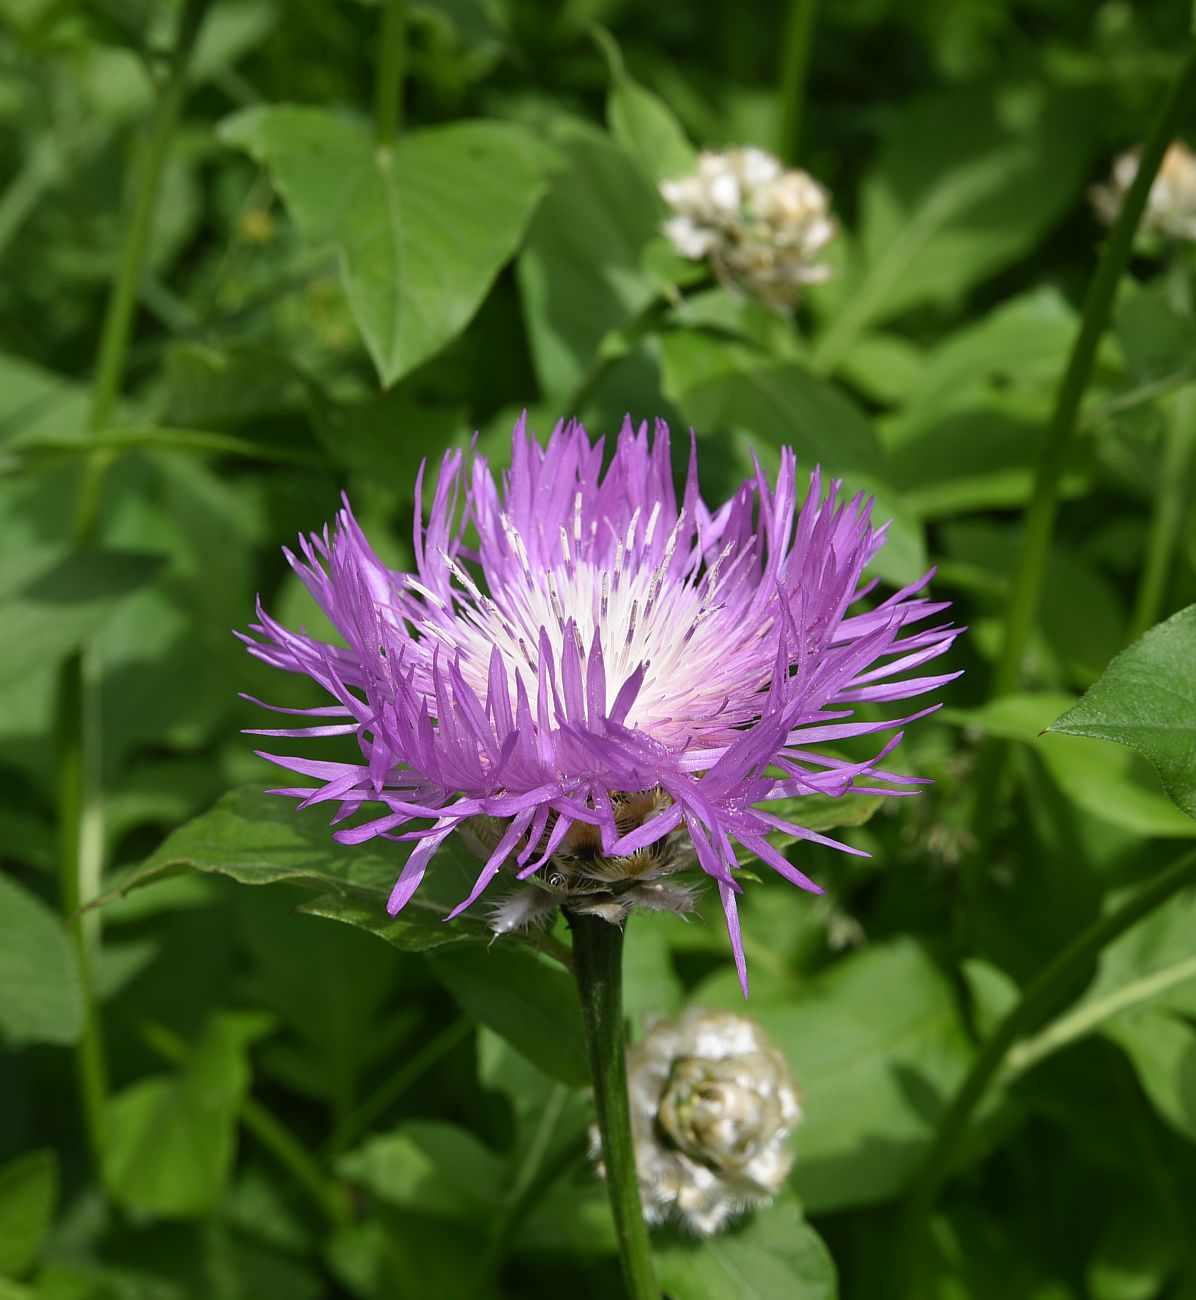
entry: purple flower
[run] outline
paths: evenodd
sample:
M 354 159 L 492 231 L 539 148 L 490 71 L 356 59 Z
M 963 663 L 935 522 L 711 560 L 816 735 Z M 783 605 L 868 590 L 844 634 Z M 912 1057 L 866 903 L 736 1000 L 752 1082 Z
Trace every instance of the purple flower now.
M 539 919 L 560 904 L 619 922 L 631 905 L 683 909 L 692 892 L 669 878 L 691 863 L 716 880 L 744 993 L 748 985 L 736 905 L 736 843 L 795 885 L 820 893 L 766 838 L 773 831 L 859 853 L 770 811 L 770 802 L 807 794 L 901 793 L 918 779 L 882 770 L 900 732 L 865 762 L 820 753 L 814 746 L 898 727 L 938 706 L 892 721 L 853 721 L 857 704 L 900 700 L 936 688 L 958 674 L 905 676 L 947 651 L 959 629 L 932 620 L 947 607 L 918 595 L 931 575 L 854 614 L 847 610 L 876 586 L 861 575 L 885 539 L 862 494 L 847 501 L 837 480 L 825 495 L 817 468 L 800 503 L 794 455 L 785 448 L 774 487 L 760 469 L 714 512 L 699 497 L 695 446 L 680 500 L 674 487 L 667 426 L 624 425 L 605 473 L 603 439 L 592 444 L 580 424 L 559 425 L 542 447 L 520 421 L 514 432 L 511 468 L 497 481 L 482 455 L 452 451 L 444 456 L 428 519 L 417 506 L 414 574 L 389 570 L 378 560 L 346 504 L 332 531 L 306 538 L 288 559 L 345 641 L 341 648 L 285 628 L 261 610 L 246 645 L 264 662 L 312 677 L 333 697 L 308 727 L 257 733 L 285 738 L 356 734 L 362 752 L 359 764 L 263 755 L 320 785 L 277 791 L 308 804 L 333 801 L 339 822 L 369 804 L 380 814 L 335 835 L 349 845 L 377 836 L 415 842 L 388 903 L 393 915 L 409 901 L 445 837 L 462 828 L 486 849 L 477 882 L 450 917 L 467 908 L 502 874 L 526 884 L 501 904 L 492 924 L 502 932 Z

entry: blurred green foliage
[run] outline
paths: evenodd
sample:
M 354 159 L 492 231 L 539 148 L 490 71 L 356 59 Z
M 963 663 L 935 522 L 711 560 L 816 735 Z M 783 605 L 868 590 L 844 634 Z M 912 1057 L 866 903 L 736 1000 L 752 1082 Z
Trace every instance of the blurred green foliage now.
M 379 151 L 370 121 L 382 14 L 366 0 L 214 0 L 205 13 L 155 199 L 119 402 L 104 429 L 89 428 L 98 339 L 181 6 L 156 0 L 0 0 L 0 854 L 0 1299 L 208 1300 L 617 1294 L 618 1273 L 604 1192 L 588 1168 L 577 1008 L 558 940 L 490 946 L 477 917 L 443 928 L 439 917 L 466 892 L 467 853 L 448 845 L 414 906 L 393 922 L 383 910 L 399 847 L 338 848 L 321 818 L 259 793 L 273 778 L 238 729 L 262 724 L 238 692 L 296 706 L 318 703 L 306 682 L 277 680 L 230 635 L 251 621 L 256 593 L 284 623 L 322 625 L 279 548 L 332 516 L 343 489 L 388 562 L 408 562 L 416 468 L 473 435 L 498 462 L 520 409 L 541 433 L 571 414 L 610 434 L 627 413 L 697 431 L 706 500 L 722 500 L 758 457 L 771 471 L 782 445 L 871 492 L 893 523 L 877 574 L 901 584 L 928 566 L 971 630 L 953 653 L 968 673 L 893 760 L 937 782 L 917 799 L 809 810 L 871 859 L 791 848 L 825 898 L 749 880 L 742 908 L 755 1014 L 786 1052 L 805 1095 L 791 1186 L 777 1203 L 703 1253 L 669 1231 L 658 1234 L 660 1274 L 673 1300 L 742 1295 L 887 1300 L 899 1205 L 982 1038 L 1060 947 L 1165 863 L 1196 833 L 1196 628 L 1189 608 L 1114 659 L 1140 632 L 1139 580 L 1161 498 L 1177 503 L 1153 622 L 1196 601 L 1192 465 L 1171 451 L 1196 420 L 1192 247 L 1142 250 L 1124 280 L 1083 409 L 1022 692 L 993 701 L 987 691 L 1036 456 L 1103 239 L 1084 191 L 1139 140 L 1183 57 L 1191 14 L 1183 0 L 843 0 L 818 11 L 796 159 L 829 187 L 841 225 L 831 281 L 810 290 L 793 323 L 710 284 L 661 239 L 658 185 L 704 148 L 782 140 L 781 47 L 789 13 L 775 0 L 638 6 L 616 0 L 411 0 L 399 142 Z M 1191 1300 L 1196 1294 L 1196 934 L 1190 889 L 1109 948 L 1056 1020 L 1017 1047 L 956 1161 L 919 1269 L 918 1300 Z M 89 992 L 57 904 L 55 676 L 83 646 L 96 663 L 105 894 L 132 890 L 83 925 L 110 1073 L 104 1161 L 90 1163 L 71 1062 Z M 717 917 L 640 917 L 628 929 L 630 1031 L 686 1002 L 741 1007 Z M 987 735 L 1012 744 L 998 828 L 971 893 L 961 879 L 978 742 Z M 73 546 L 72 517 L 86 463 L 99 453 L 107 468 L 93 545 Z

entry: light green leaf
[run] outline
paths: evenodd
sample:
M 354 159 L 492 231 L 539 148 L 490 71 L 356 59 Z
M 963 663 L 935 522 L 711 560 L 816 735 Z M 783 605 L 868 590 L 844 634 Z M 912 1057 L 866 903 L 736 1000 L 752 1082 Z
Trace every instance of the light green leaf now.
M 547 395 L 559 399 L 575 388 L 594 362 L 603 338 L 627 325 L 656 296 L 657 286 L 642 268 L 642 253 L 658 229 L 662 202 L 649 183 L 623 151 L 613 145 L 604 133 L 578 123 L 558 123 L 552 138 L 572 162 L 568 171 L 560 173 L 529 227 L 528 236 L 516 266 L 537 379 Z
M 793 1138 L 798 1152 L 790 1182 L 808 1211 L 819 1213 L 883 1201 L 898 1193 L 923 1157 L 941 1111 L 968 1067 L 972 1049 L 950 983 L 916 943 L 907 939 L 863 949 L 841 960 L 803 987 L 800 997 L 775 998 L 764 985 L 753 989 L 750 1011 L 785 1054 L 802 1094 L 805 1119 Z M 699 988 L 693 1000 L 710 1003 L 709 992 Z M 734 1007 L 734 994 L 729 990 L 718 999 Z
M 1145 1092 L 1161 1115 L 1181 1134 L 1196 1142 L 1196 1028 L 1187 1020 L 1168 1011 L 1154 1008 L 1120 1016 L 1108 1024 L 1104 1032 L 1125 1050 L 1133 1064 Z
M 41 1042 L 63 1044 L 74 1042 L 83 1026 L 83 1002 L 75 952 L 59 919 L 37 898 L 8 877 L 0 875 L 0 1035 L 16 1043 Z
M 430 958 L 432 969 L 469 1016 L 502 1036 L 549 1076 L 572 1086 L 583 1086 L 589 1081 L 577 993 L 571 976 L 527 947 L 516 947 L 504 938 L 484 947 L 471 945 L 437 953 Z
M 502 1203 L 507 1179 L 503 1161 L 470 1132 L 446 1121 L 418 1120 L 405 1123 L 392 1132 L 372 1138 L 338 1162 L 338 1172 L 393 1206 L 434 1215 L 469 1217 L 496 1210 Z
M 129 552 L 94 550 L 70 552 L 62 548 L 47 548 L 4 557 L 0 562 L 0 623 L 5 631 L 0 646 L 0 683 L 14 681 L 65 657 L 94 635 L 123 599 L 148 583 L 161 566 L 160 557 Z
M 0 1167 L 0 1276 L 17 1277 L 27 1272 L 37 1260 L 52 1221 L 58 1186 L 58 1160 L 53 1150 L 43 1149 L 19 1156 Z
M 219 1205 L 234 1160 L 237 1116 L 251 1079 L 246 1048 L 264 1029 L 261 1017 L 243 1013 L 221 1013 L 211 1017 L 177 1073 L 143 1078 L 109 1100 L 103 1178 L 114 1199 L 130 1210 L 173 1218 L 201 1217 Z
M 468 324 L 502 266 L 512 257 L 545 190 L 544 171 L 553 156 L 534 136 L 513 124 L 494 122 L 462 122 L 405 133 L 391 155 L 378 151 L 368 125 L 317 108 L 279 105 L 246 109 L 223 122 L 220 136 L 267 167 L 303 238 L 312 245 L 333 245 L 340 253 L 342 278 L 354 317 L 383 384 L 388 386 L 440 350 Z
M 1196 605 L 1192 605 L 1152 629 L 1112 661 L 1099 681 L 1086 692 L 1079 702 L 1049 725 L 1052 733 L 1111 741 L 1130 747 L 1145 755 L 1157 770 L 1168 795 L 1189 817 L 1196 818 Z
M 943 710 L 942 719 L 976 727 L 986 734 L 1030 744 L 1065 794 L 1087 814 L 1139 835 L 1184 838 L 1196 837 L 1196 828 L 1188 817 L 1178 812 L 1156 787 L 1148 767 L 1111 745 L 1095 745 L 1064 735 L 1040 735 L 1052 714 L 1056 714 L 1070 697 L 1052 693 L 1006 696 L 973 710 Z
M 102 902 L 186 869 L 225 875 L 244 884 L 292 883 L 318 892 L 319 896 L 300 910 L 364 928 L 402 949 L 420 951 L 468 938 L 491 937 L 480 916 L 468 914 L 447 925 L 442 918 L 468 894 L 478 869 L 455 836 L 445 843 L 436 856 L 420 889 L 396 919 L 389 916 L 385 906 L 406 854 L 402 849 L 380 839 L 356 846 L 339 845 L 332 837 L 328 809 L 319 807 L 298 813 L 290 801 L 248 787 L 228 793 L 213 809 L 174 831 L 145 863 L 128 873 Z
M 607 103 L 607 120 L 613 137 L 638 163 L 649 178 L 656 181 L 682 176 L 696 170 L 696 152 L 673 113 L 659 97 L 635 81 L 628 73 L 615 40 L 605 29 L 597 28 L 595 34 L 608 62 L 611 82 Z
M 771 1205 L 751 1214 L 744 1222 L 719 1235 L 704 1240 L 658 1239 L 653 1251 L 660 1279 L 671 1300 L 812 1300 L 834 1300 L 839 1295 L 834 1264 L 825 1243 L 803 1217 L 800 1206 L 792 1196 L 782 1195 Z

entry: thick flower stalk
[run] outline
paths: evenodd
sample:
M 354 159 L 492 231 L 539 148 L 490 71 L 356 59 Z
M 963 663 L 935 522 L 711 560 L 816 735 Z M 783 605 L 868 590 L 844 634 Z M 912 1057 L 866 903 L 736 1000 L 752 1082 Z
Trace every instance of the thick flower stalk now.
M 1168 148 L 1150 189 L 1139 229 L 1142 234 L 1173 243 L 1196 242 L 1196 155 L 1181 141 L 1176 140 Z M 1139 151 L 1135 149 L 1119 155 L 1114 163 L 1108 184 L 1091 186 L 1089 195 L 1098 217 L 1109 226 L 1115 222 L 1128 192 L 1137 174 L 1139 163 Z
M 767 840 L 772 831 L 858 853 L 777 814 L 769 805 L 804 794 L 905 793 L 918 781 L 883 768 L 900 733 L 870 757 L 855 761 L 816 746 L 893 729 L 936 706 L 895 722 L 854 718 L 856 706 L 918 696 L 955 676 L 916 674 L 949 647 L 957 630 L 934 619 L 946 606 L 919 595 L 929 575 L 876 603 L 847 612 L 875 586 L 861 576 L 886 531 L 870 523 L 870 503 L 813 473 L 801 501 L 793 453 L 784 450 L 775 486 L 760 470 L 713 512 L 700 498 L 694 444 L 681 496 L 675 491 L 667 428 L 624 425 L 605 471 L 603 440 L 592 444 L 579 424 L 559 425 L 542 447 L 520 422 L 514 433 L 511 468 L 498 479 L 477 452 L 445 454 L 426 521 L 417 507 L 414 573 L 395 572 L 381 564 L 345 504 L 332 531 L 305 538 L 289 560 L 346 642 L 336 647 L 284 627 L 262 610 L 247 644 L 262 661 L 313 677 L 332 698 L 305 727 L 259 733 L 276 737 L 357 736 L 360 763 L 265 755 L 318 785 L 278 791 L 309 804 L 334 802 L 339 822 L 370 807 L 375 814 L 335 832 L 344 844 L 381 836 L 413 843 L 388 905 L 393 914 L 408 904 L 445 839 L 460 829 L 483 846 L 484 865 L 453 917 L 487 893 L 498 896 L 497 929 L 541 918 L 558 905 L 618 923 L 630 906 L 685 907 L 691 894 L 671 877 L 691 865 L 717 884 L 744 993 L 748 986 L 737 912 L 737 845 L 799 888 L 822 891 Z
M 680 255 L 695 260 L 706 260 L 721 284 L 735 292 L 744 292 L 781 311 L 794 305 L 807 285 L 824 282 L 831 269 L 816 259 L 837 234 L 826 190 L 801 169 L 786 170 L 778 159 L 755 147 L 701 153 L 696 174 L 664 181 L 659 188 L 675 214 L 664 223 L 664 232 Z
M 696 1235 L 707 1236 L 722 1230 L 738 1214 L 766 1205 L 781 1188 L 795 1158 L 789 1137 L 802 1118 L 797 1085 L 783 1056 L 756 1022 L 745 1017 L 693 1008 L 678 1021 L 659 1020 L 628 1054 L 627 1075 L 636 1164 L 645 1219 L 654 1224 L 673 1218 Z M 596 1129 L 591 1136 L 593 1156 L 600 1152 Z

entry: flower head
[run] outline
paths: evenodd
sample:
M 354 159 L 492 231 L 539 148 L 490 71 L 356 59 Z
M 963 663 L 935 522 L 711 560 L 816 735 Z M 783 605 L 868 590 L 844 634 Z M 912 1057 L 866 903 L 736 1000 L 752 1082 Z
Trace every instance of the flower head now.
M 498 479 L 477 452 L 445 454 L 426 521 L 416 509 L 414 573 L 392 571 L 378 560 L 346 504 L 332 531 L 304 538 L 290 561 L 346 643 L 337 647 L 284 627 L 262 610 L 246 644 L 265 662 L 313 677 L 332 697 L 308 727 L 260 732 L 275 737 L 357 735 L 360 763 L 264 755 L 319 784 L 279 791 L 309 804 L 333 802 L 341 821 L 368 806 L 377 814 L 335 834 L 350 845 L 378 835 L 414 843 L 388 904 L 393 915 L 408 903 L 445 838 L 461 829 L 482 846 L 486 862 L 454 917 L 492 887 L 505 895 L 494 926 L 510 930 L 564 906 L 619 921 L 631 905 L 684 908 L 692 891 L 670 877 L 691 864 L 717 883 L 743 987 L 748 987 L 737 915 L 736 842 L 796 886 L 822 892 L 766 839 L 772 830 L 857 853 L 770 811 L 769 802 L 805 794 L 900 793 L 917 780 L 883 770 L 899 734 L 862 762 L 822 752 L 815 745 L 892 729 L 900 723 L 852 719 L 857 704 L 902 699 L 936 687 L 956 675 L 904 676 L 947 650 L 958 630 L 933 620 L 946 606 L 918 595 L 927 575 L 869 608 L 847 610 L 875 586 L 861 575 L 885 536 L 870 524 L 870 503 L 813 473 L 801 502 L 794 456 L 784 449 L 775 486 L 760 469 L 714 512 L 699 497 L 695 445 L 681 496 L 675 491 L 667 428 L 624 425 L 605 470 L 604 447 L 573 422 L 539 445 L 520 422 L 515 429 L 511 468 Z M 511 899 L 499 875 L 524 891 Z
M 755 1021 L 728 1013 L 690 1009 L 679 1021 L 659 1020 L 628 1054 L 628 1086 L 637 1169 L 645 1216 L 652 1224 L 673 1216 L 699 1236 L 716 1233 L 736 1214 L 766 1204 L 779 1190 L 794 1160 L 788 1137 L 802 1117 L 797 1086 L 784 1059 Z M 592 1154 L 599 1155 L 597 1131 L 591 1133 Z
M 663 182 L 659 189 L 676 214 L 664 223 L 664 232 L 682 256 L 696 260 L 708 259 L 715 276 L 728 288 L 744 291 L 777 309 L 795 304 L 804 286 L 826 281 L 831 269 L 815 260 L 836 234 L 827 192 L 803 170 L 785 170 L 777 159 L 755 147 L 700 154 L 696 174 Z
M 1196 155 L 1181 141 L 1176 140 L 1169 146 L 1151 186 L 1141 224 L 1141 231 L 1169 241 L 1196 241 Z M 1110 225 L 1115 222 L 1138 171 L 1140 152 L 1135 149 L 1121 154 L 1114 162 L 1108 185 L 1094 185 L 1089 192 L 1094 209 L 1101 220 Z

